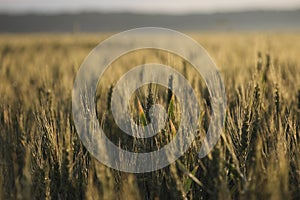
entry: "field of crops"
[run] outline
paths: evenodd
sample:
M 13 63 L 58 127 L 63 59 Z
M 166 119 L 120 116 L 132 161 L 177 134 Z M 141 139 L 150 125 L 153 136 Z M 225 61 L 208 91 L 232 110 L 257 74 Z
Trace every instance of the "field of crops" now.
M 226 118 L 222 135 L 217 144 L 207 157 L 199 159 L 197 155 L 201 141 L 201 136 L 205 135 L 210 121 L 210 99 L 206 86 L 193 67 L 182 59 L 166 52 L 155 52 L 149 49 L 131 53 L 115 61 L 105 73 L 97 88 L 97 115 L 102 128 L 114 143 L 134 152 L 140 152 L 158 149 L 173 139 L 180 121 L 179 102 L 168 89 L 157 85 L 147 85 L 139 89 L 132 97 L 129 105 L 133 119 L 140 124 L 148 124 L 149 108 L 155 103 L 163 104 L 168 114 L 168 119 L 163 130 L 152 139 L 133 139 L 121 134 L 110 113 L 110 102 L 114 84 L 126 71 L 139 64 L 154 62 L 158 62 L 172 66 L 183 74 L 190 82 L 197 96 L 202 111 L 197 128 L 199 135 L 190 148 L 180 159 L 165 168 L 150 173 L 132 174 L 113 170 L 97 161 L 83 146 L 78 136 L 74 125 L 72 113 L 72 90 L 77 71 L 84 59 L 93 48 L 111 34 L 61 35 L 34 34 L 30 35 L 0 35 L 0 199 L 300 199 L 300 55 L 300 33 L 188 33 L 204 47 L 218 66 L 225 86 L 227 97 Z

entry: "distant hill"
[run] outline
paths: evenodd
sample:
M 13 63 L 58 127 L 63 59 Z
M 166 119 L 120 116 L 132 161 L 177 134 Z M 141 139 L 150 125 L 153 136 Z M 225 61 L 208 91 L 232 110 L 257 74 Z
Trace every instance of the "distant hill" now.
M 149 14 L 117 13 L 88 13 L 47 15 L 41 14 L 28 14 L 18 15 L 0 14 L 0 32 L 80 32 L 119 31 L 140 27 L 151 26 L 155 26 L 169 28 L 177 30 L 196 31 L 245 31 L 274 30 L 278 31 L 293 30 L 300 30 L 300 10 L 295 10 L 293 11 L 258 11 L 236 12 L 223 13 L 203 14 L 169 15 L 157 14 L 153 15 Z

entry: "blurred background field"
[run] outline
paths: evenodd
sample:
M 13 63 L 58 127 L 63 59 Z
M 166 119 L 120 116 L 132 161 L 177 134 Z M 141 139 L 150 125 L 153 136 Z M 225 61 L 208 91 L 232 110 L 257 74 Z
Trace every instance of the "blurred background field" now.
M 72 120 L 71 103 L 71 92 L 76 73 L 84 59 L 93 48 L 113 33 L 59 34 L 0 34 L 0 195 L 0 199 L 205 199 L 209 198 L 214 199 L 300 199 L 300 148 L 299 144 L 300 112 L 300 60 L 299 56 L 300 36 L 298 31 L 273 32 L 269 31 L 259 32 L 186 32 L 204 47 L 219 67 L 225 86 L 228 100 L 224 133 L 213 151 L 204 159 L 197 159 L 197 148 L 200 143 L 199 138 L 179 160 L 164 169 L 144 174 L 130 174 L 116 171 L 104 166 L 89 154 L 79 140 Z M 102 126 L 117 144 L 121 137 L 113 134 L 117 127 L 109 114 L 109 102 L 114 79 L 122 74 L 124 70 L 141 62 L 159 61 L 173 66 L 185 75 L 192 85 L 199 98 L 199 102 L 203 110 L 198 126 L 200 134 L 205 134 L 209 120 L 209 96 L 200 76 L 196 76 L 191 66 L 180 58 L 164 52 L 155 55 L 152 51 L 133 52 L 127 57 L 115 62 L 106 73 L 104 80 L 100 81 L 97 96 L 98 117 Z M 174 101 L 175 108 L 167 107 L 173 99 L 166 88 L 151 85 L 143 88 L 144 93 L 135 93 L 140 102 L 133 101 L 130 106 L 132 112 L 137 114 L 137 121 L 141 120 L 141 112 L 147 115 L 149 105 L 155 101 L 162 103 L 173 115 L 167 123 L 164 131 L 160 133 L 165 141 L 170 140 L 180 116 L 176 111 L 178 102 Z M 133 144 L 146 145 L 148 141 L 134 141 Z M 154 148 L 160 148 L 161 143 L 156 143 Z

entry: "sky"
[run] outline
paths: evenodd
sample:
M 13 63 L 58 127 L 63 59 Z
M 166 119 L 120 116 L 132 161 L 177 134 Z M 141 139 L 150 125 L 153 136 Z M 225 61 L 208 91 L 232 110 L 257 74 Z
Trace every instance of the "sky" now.
M 85 11 L 119 12 L 124 11 L 146 13 L 172 13 L 176 14 L 194 12 L 211 12 L 228 11 L 251 10 L 259 9 L 264 10 L 268 10 L 270 9 L 275 10 L 298 9 L 300 8 L 300 0 L 176 0 L 104 0 L 0 0 L 0 12 L 19 13 L 29 12 L 50 13 L 72 12 Z

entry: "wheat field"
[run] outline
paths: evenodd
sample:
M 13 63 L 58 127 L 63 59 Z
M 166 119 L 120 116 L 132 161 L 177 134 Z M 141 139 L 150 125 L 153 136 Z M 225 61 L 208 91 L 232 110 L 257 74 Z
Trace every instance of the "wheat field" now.
M 179 103 L 169 90 L 158 85 L 146 85 L 136 92 L 129 103 L 133 119 L 139 124 L 147 124 L 149 109 L 153 103 L 159 103 L 165 107 L 168 112 L 168 120 L 163 130 L 152 140 L 136 140 L 120 134 L 110 112 L 110 102 L 112 90 L 117 79 L 129 69 L 139 64 L 155 61 L 173 66 L 187 78 L 193 87 L 202 110 L 198 125 L 199 137 L 193 143 L 189 150 L 178 160 L 167 167 L 153 172 L 137 174 L 126 173 L 111 169 L 102 164 L 89 154 L 77 135 L 72 116 L 72 88 L 76 74 L 83 60 L 96 45 L 112 34 L 48 34 L 0 35 L 0 199 L 162 199 L 300 199 L 300 55 L 300 33 L 267 33 L 205 33 L 187 33 L 204 47 L 218 66 L 225 85 L 227 97 L 226 118 L 222 135 L 217 144 L 207 157 L 199 160 L 197 153 L 201 140 L 201 135 L 206 133 L 209 122 L 210 103 L 208 91 L 200 76 L 196 75 L 193 67 L 182 59 L 164 52 L 155 52 L 148 50 L 131 53 L 114 62 L 105 73 L 97 88 L 97 115 L 101 126 L 115 144 L 124 143 L 123 147 L 135 152 L 158 149 L 173 139 L 180 118 Z

